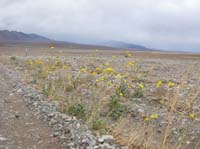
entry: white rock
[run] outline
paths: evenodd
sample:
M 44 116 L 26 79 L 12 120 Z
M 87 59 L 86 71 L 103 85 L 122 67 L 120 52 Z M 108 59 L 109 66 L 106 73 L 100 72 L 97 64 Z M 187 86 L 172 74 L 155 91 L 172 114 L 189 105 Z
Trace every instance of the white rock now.
M 122 146 L 121 149 L 129 149 L 129 147 L 127 146 Z
M 104 139 L 103 138 L 99 138 L 98 141 L 98 142 L 103 143 L 104 141 Z
M 113 141 L 113 139 L 114 139 L 112 135 L 102 135 L 101 138 L 99 138 L 100 141 L 107 142 Z
M 13 96 L 13 93 L 10 93 L 9 96 Z
M 17 93 L 22 93 L 22 89 L 21 88 L 17 90 Z
M 0 136 L 0 141 L 6 141 L 7 139 L 3 137 Z

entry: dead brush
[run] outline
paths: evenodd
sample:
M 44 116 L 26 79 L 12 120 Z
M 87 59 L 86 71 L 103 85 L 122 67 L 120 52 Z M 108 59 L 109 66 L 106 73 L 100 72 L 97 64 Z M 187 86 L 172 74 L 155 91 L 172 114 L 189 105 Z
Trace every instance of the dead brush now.
M 133 149 L 151 149 L 151 134 L 152 136 L 153 131 L 150 126 L 146 125 L 147 124 L 139 125 L 134 125 L 134 127 L 130 125 L 132 123 L 130 119 L 132 118 L 130 117 L 123 118 L 121 117 L 117 122 L 115 126 L 115 127 L 112 128 L 112 134 L 117 142 L 118 143 L 122 146 L 128 146 L 128 148 Z
M 171 130 L 170 128 L 173 121 L 173 117 L 170 115 L 173 115 L 173 112 L 175 112 L 175 108 L 177 103 L 179 92 L 179 86 L 176 90 L 176 91 L 173 97 L 171 102 L 170 103 L 170 110 L 167 116 L 167 120 L 168 120 L 167 126 L 164 134 L 163 140 L 161 144 L 161 149 L 165 149 L 167 148 L 167 144 L 168 138 L 170 134 Z

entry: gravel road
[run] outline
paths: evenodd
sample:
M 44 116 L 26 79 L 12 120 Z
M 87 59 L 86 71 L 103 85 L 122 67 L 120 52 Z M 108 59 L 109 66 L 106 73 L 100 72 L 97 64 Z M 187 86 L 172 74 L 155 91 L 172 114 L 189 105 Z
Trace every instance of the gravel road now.
M 26 106 L 21 95 L 20 95 L 14 90 L 13 86 L 13 82 L 11 82 L 9 78 L 1 67 L 0 68 L 0 149 L 60 149 L 63 147 L 59 146 L 59 141 L 55 138 L 53 137 L 53 133 L 50 129 L 45 123 L 38 119 L 36 115 L 27 107 Z

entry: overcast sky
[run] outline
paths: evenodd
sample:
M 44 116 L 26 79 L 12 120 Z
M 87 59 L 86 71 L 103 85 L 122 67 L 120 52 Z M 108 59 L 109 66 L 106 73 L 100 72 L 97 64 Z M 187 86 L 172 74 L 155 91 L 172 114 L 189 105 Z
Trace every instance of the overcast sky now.
M 99 40 L 117 40 L 139 44 L 158 49 L 181 50 L 193 51 L 200 52 L 200 0 L 0 0 L 0 29 L 5 29 L 36 33 L 59 40 L 70 40 L 86 42 L 91 41 L 91 42 Z

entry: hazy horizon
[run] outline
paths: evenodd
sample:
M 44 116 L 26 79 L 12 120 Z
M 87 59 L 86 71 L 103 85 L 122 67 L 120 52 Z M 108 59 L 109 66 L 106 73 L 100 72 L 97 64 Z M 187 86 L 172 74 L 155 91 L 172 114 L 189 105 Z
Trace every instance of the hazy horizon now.
M 37 0 L 33 1 L 29 0 L 1 0 L 0 5 L 0 30 L 6 29 L 20 31 L 28 33 L 36 33 L 53 39 L 67 41 L 86 43 L 95 43 L 99 41 L 108 41 L 113 40 L 142 45 L 151 48 L 166 50 L 184 51 L 193 52 L 200 52 L 200 28 L 199 30 L 200 20 L 197 18 L 200 13 L 200 1 L 196 0 L 168 0 L 164 1 L 158 0 L 142 0 L 138 1 L 134 0 L 120 0 L 116 1 L 112 0 L 107 1 L 105 0 L 100 1 L 94 0 L 56 0 L 58 1 L 50 0 Z

